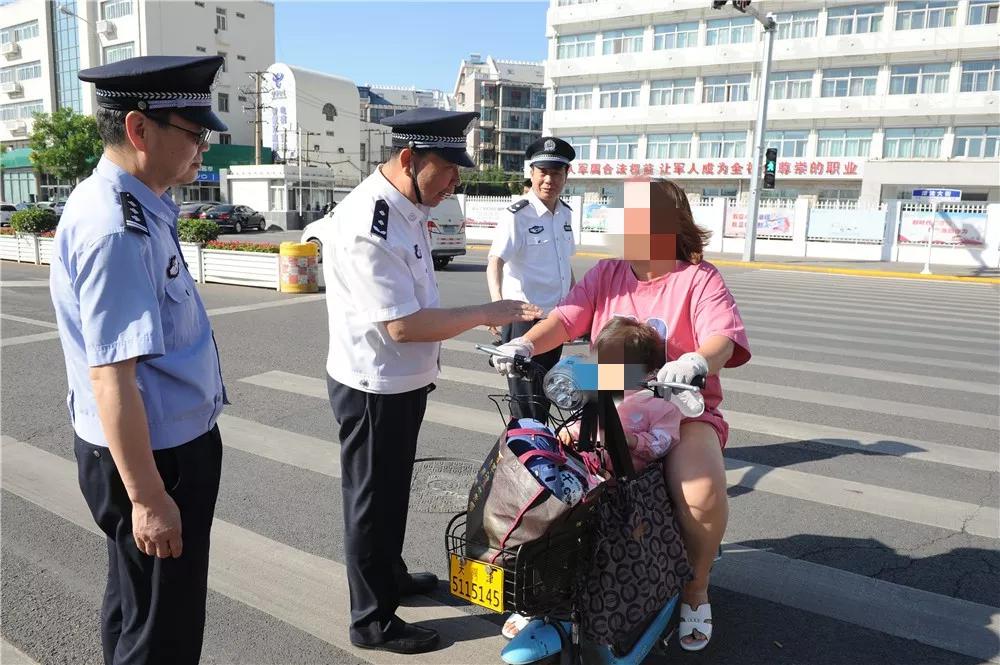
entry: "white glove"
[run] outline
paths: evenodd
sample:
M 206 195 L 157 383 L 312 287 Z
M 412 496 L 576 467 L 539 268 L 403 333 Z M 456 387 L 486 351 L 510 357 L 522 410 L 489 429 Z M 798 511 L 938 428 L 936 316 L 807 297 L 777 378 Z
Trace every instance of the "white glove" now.
M 523 337 L 517 337 L 506 343 L 497 347 L 497 351 L 505 354 L 508 357 L 493 356 L 493 363 L 499 374 L 505 378 L 509 376 L 513 369 L 515 355 L 521 356 L 527 359 L 531 358 L 534 350 L 534 346 L 532 342 Z
M 699 376 L 707 376 L 709 369 L 707 361 L 701 354 L 690 352 L 682 355 L 676 360 L 668 362 L 657 372 L 657 381 L 665 383 L 678 383 L 691 384 Z

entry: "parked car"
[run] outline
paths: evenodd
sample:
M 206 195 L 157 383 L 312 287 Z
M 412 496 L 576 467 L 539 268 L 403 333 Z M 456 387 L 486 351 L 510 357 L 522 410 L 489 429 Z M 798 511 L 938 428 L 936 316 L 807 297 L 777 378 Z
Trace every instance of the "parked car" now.
M 430 211 L 427 224 L 435 269 L 443 269 L 456 256 L 465 255 L 467 250 L 464 217 L 461 207 L 456 198 L 448 198 Z M 322 249 L 324 236 L 332 231 L 333 219 L 332 213 L 309 224 L 304 228 L 300 242 L 304 243 L 309 242 L 316 244 L 319 249 L 319 261 L 322 262 Z
M 3 202 L 0 205 L 0 226 L 9 226 L 11 217 L 17 210 L 17 206 Z
M 224 204 L 212 207 L 200 214 L 200 218 L 214 221 L 223 229 L 231 229 L 236 233 L 240 233 L 245 230 L 252 229 L 263 231 L 267 229 L 267 223 L 263 214 L 243 205 Z
M 220 204 L 213 202 L 189 202 L 180 204 L 179 219 L 195 219 L 199 218 L 201 213 Z
M 453 197 L 449 197 L 431 210 L 427 222 L 434 266 L 438 270 L 444 269 L 453 258 L 467 253 L 467 247 L 464 215 L 458 200 Z

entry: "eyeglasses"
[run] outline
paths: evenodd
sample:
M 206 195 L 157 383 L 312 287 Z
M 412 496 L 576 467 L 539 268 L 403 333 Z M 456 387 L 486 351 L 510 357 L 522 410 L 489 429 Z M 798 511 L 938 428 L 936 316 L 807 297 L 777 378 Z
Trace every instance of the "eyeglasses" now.
M 203 127 L 200 131 L 194 131 L 175 124 L 163 119 L 146 115 L 151 119 L 158 124 L 165 125 L 178 129 L 194 137 L 198 145 L 204 145 L 209 143 L 215 131 Z

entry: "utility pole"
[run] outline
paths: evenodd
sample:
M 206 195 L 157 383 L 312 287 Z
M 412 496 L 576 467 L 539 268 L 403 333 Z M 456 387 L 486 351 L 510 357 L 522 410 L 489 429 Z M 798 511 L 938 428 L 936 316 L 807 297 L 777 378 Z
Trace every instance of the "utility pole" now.
M 301 139 L 301 126 L 296 124 L 297 148 L 298 176 L 298 213 L 301 217 L 303 211 L 302 206 L 302 188 L 302 162 Z
M 262 156 L 263 110 L 272 108 L 262 104 L 262 95 L 271 92 L 262 86 L 262 80 L 267 71 L 252 71 L 247 74 L 254 82 L 254 90 L 240 88 L 239 93 L 244 96 L 253 97 L 253 104 L 249 106 L 244 106 L 242 111 L 254 113 L 254 119 L 249 121 L 254 127 L 255 164 L 260 166 Z
M 756 8 L 751 7 L 751 0 L 733 0 L 732 4 L 739 12 L 752 15 L 764 28 L 764 51 L 762 60 L 757 105 L 757 118 L 754 130 L 752 171 L 750 175 L 750 199 L 747 212 L 744 250 L 742 260 L 751 263 L 754 259 L 760 195 L 763 171 L 764 146 L 772 55 L 776 24 L 773 14 L 762 15 Z M 713 9 L 720 9 L 727 3 L 723 0 L 714 0 L 712 4 Z

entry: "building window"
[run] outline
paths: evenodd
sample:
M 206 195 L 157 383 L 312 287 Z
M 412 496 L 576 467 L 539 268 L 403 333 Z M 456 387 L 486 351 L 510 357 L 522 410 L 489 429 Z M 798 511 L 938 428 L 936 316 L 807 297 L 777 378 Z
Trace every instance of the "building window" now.
M 218 110 L 221 112 L 229 112 L 229 95 L 226 93 L 218 93 Z
M 103 52 L 103 60 L 104 64 L 109 64 L 133 57 L 134 53 L 134 42 L 125 43 L 104 47 Z
M 703 103 L 740 102 L 749 100 L 749 89 L 750 75 L 737 75 L 706 77 L 704 82 Z
M 720 45 L 753 42 L 753 17 L 741 17 L 739 18 L 731 18 L 711 20 L 707 21 L 707 45 Z
M 873 129 L 833 129 L 818 131 L 817 156 L 824 157 L 854 157 L 865 158 L 869 157 Z
M 532 88 L 530 91 L 530 107 L 533 109 L 537 109 L 544 110 L 546 107 L 546 100 L 547 94 L 545 88 Z
M 682 23 L 654 26 L 654 50 L 661 50 L 693 47 L 697 46 L 698 32 L 698 22 L 687 22 Z
M 82 98 L 81 83 L 78 78 L 80 54 L 80 44 L 78 30 L 79 21 L 72 12 L 78 8 L 75 0 L 71 2 L 63 2 L 62 5 L 49 4 L 49 19 L 51 28 L 53 64 L 50 78 L 55 84 L 55 98 L 53 109 L 69 108 L 78 113 L 82 112 Z M 65 7 L 71 11 L 68 15 L 58 10 L 59 5 Z
M 231 144 L 232 140 L 231 134 L 227 133 L 219 133 L 219 139 L 218 143 L 224 145 Z
M 981 126 L 977 127 L 956 127 L 952 155 L 954 157 L 977 158 L 982 159 L 986 158 L 993 159 L 1000 157 L 1000 126 Z
M 985 61 L 962 62 L 961 92 L 972 92 L 995 91 L 1000 90 L 1000 60 L 989 60 Z
M 901 30 L 950 27 L 955 25 L 957 10 L 957 0 L 925 0 L 914 2 L 900 2 L 897 8 L 896 29 Z
M 333 122 L 337 116 L 337 111 L 334 105 L 330 103 L 326 103 L 322 108 L 321 112 L 324 116 L 327 121 Z
M 829 97 L 868 96 L 875 95 L 878 67 L 856 67 L 824 70 L 821 89 L 821 97 Z
M 638 136 L 634 135 L 607 135 L 609 136 L 598 136 L 597 159 L 606 160 L 633 160 L 637 158 L 638 150 Z
M 596 34 L 590 32 L 589 34 L 569 35 L 557 38 L 557 59 L 562 59 L 588 57 L 595 55 L 595 50 Z
M 227 10 L 224 8 L 216 8 L 216 31 L 222 31 L 227 30 Z
M 647 136 L 647 144 L 646 159 L 679 158 L 690 158 L 691 149 L 692 133 L 673 133 L 669 134 L 652 134 Z
M 530 94 L 530 88 L 524 87 L 519 87 L 503 86 L 500 91 L 500 106 L 510 108 L 530 108 L 531 95 Z
M 246 56 L 242 55 L 237 55 L 237 60 L 240 61 L 244 61 L 246 60 Z
M 818 20 L 818 10 L 776 14 L 775 19 L 777 24 L 776 39 L 794 39 L 811 38 L 816 35 Z
M 194 4 L 199 7 L 205 8 L 205 3 L 199 0 L 195 0 Z
M 39 29 L 37 20 L 8 27 L 0 30 L 0 43 L 21 42 L 39 36 Z
M 360 143 L 360 162 L 364 163 L 367 159 L 367 145 L 364 143 Z
M 35 113 L 41 113 L 45 111 L 42 100 L 34 100 L 12 104 L 0 105 L 0 120 L 27 120 L 32 118 Z
M 106 0 L 100 3 L 100 15 L 103 20 L 111 20 L 131 15 L 133 11 L 132 6 L 132 0 Z
M 246 18 L 245 14 L 241 12 L 236 12 L 235 14 L 237 18 L 244 19 Z
M 891 71 L 890 86 L 890 94 L 916 94 L 947 93 L 950 71 L 950 64 L 945 63 L 937 64 L 909 65 L 893 66 Z
M 207 49 L 205 47 L 201 46 L 196 46 L 196 51 L 200 52 L 201 53 L 206 53 L 207 51 Z
M 743 132 L 706 132 L 699 135 L 699 158 L 745 157 L 747 135 Z
M 607 55 L 640 52 L 642 51 L 643 35 L 643 29 L 631 29 L 623 30 L 605 31 L 602 36 L 602 54 Z
M 827 30 L 826 35 L 838 35 L 872 33 L 880 31 L 884 12 L 884 5 L 857 5 L 844 7 L 832 7 L 828 9 Z
M 968 24 L 971 25 L 994 24 L 998 22 L 998 14 L 1000 14 L 1000 1 L 996 0 L 972 0 L 969 7 Z
M 17 82 L 41 78 L 41 66 L 39 60 L 34 62 L 11 66 L 0 69 L 0 83 Z
M 776 72 L 771 75 L 770 88 L 769 94 L 771 99 L 797 99 L 808 98 L 812 96 L 812 89 L 813 71 L 795 71 L 793 72 Z
M 684 104 L 694 104 L 694 96 L 695 78 L 678 79 L 654 81 L 651 83 L 650 100 L 650 106 L 658 106 Z
M 940 157 L 941 146 L 945 131 L 944 128 L 892 128 L 885 131 L 883 158 L 925 158 L 936 159 Z
M 561 137 L 572 146 L 576 154 L 576 159 L 590 159 L 591 151 L 591 141 L 590 137 L 582 136 L 573 136 L 569 137 Z
M 600 108 L 611 108 L 634 107 L 639 105 L 640 83 L 636 82 L 629 82 L 625 83 L 620 83 L 604 84 L 600 86 Z
M 555 110 L 579 110 L 590 109 L 592 105 L 593 91 L 591 86 L 565 86 L 556 88 L 555 95 Z
M 222 57 L 223 59 L 221 68 L 221 72 L 228 72 L 228 58 L 226 52 L 217 51 L 217 55 Z
M 524 129 L 522 130 L 534 129 L 532 122 L 531 111 L 502 110 L 500 114 L 501 129 Z
M 765 137 L 765 148 L 777 148 L 779 157 L 805 157 L 808 138 L 808 130 L 779 130 L 775 131 L 767 131 Z

